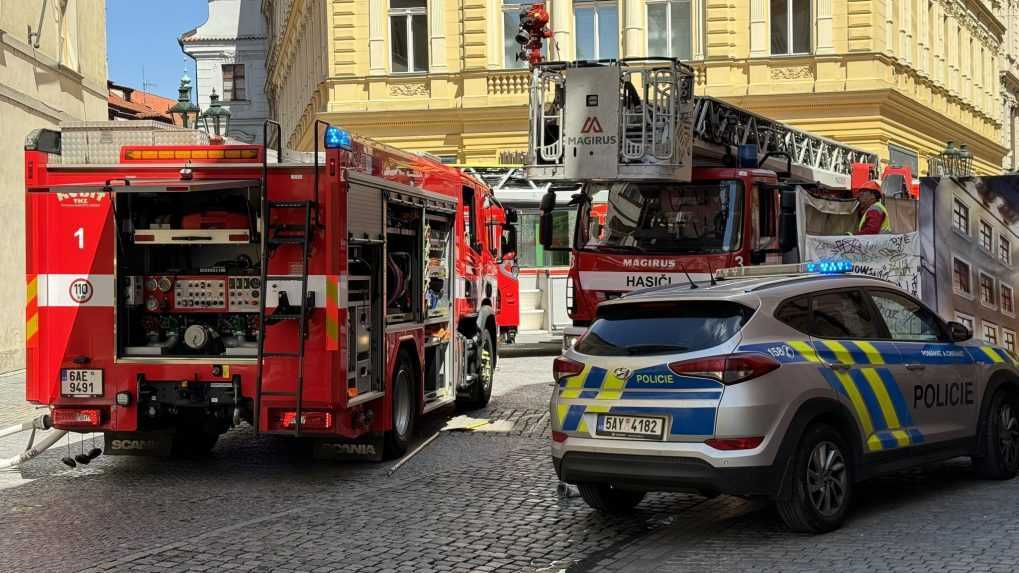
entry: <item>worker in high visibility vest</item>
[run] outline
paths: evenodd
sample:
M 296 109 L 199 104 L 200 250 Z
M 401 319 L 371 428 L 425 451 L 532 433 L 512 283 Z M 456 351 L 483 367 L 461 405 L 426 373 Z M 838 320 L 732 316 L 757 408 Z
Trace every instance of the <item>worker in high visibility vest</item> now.
M 891 226 L 887 210 L 883 204 L 880 185 L 874 181 L 867 181 L 856 190 L 859 204 L 858 211 L 860 215 L 858 227 L 854 234 L 859 235 L 887 234 L 892 232 Z

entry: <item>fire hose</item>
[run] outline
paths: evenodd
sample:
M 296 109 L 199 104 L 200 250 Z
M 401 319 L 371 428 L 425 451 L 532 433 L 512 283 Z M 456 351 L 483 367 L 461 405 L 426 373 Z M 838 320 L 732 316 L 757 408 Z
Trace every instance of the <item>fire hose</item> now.
M 0 469 L 5 469 L 17 466 L 36 457 L 58 442 L 68 432 L 64 430 L 54 430 L 37 444 L 33 444 L 36 430 L 47 430 L 51 428 L 51 421 L 48 415 L 43 415 L 29 421 L 0 430 L 0 438 L 26 431 L 32 431 L 32 436 L 25 451 L 17 455 L 4 459 L 0 459 Z

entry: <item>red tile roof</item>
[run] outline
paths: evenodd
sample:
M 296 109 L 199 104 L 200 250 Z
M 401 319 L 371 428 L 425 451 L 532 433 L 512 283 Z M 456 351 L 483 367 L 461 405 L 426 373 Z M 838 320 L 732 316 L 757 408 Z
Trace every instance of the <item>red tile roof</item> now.
M 177 101 L 140 90 L 108 82 L 108 105 L 110 109 L 111 120 L 114 116 L 131 119 L 153 119 L 170 123 L 179 123 L 179 121 L 167 112 Z M 125 99 L 118 92 L 128 95 L 130 100 Z

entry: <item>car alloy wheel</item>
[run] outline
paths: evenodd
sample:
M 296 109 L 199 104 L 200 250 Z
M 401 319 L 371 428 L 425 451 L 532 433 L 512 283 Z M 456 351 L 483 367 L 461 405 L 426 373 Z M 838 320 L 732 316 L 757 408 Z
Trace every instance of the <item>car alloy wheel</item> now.
M 806 470 L 808 496 L 815 510 L 824 517 L 830 517 L 836 515 L 842 508 L 845 501 L 848 484 L 848 472 L 844 456 L 838 446 L 829 441 L 822 441 L 816 445 L 810 455 Z
M 1010 404 L 1006 402 L 1001 405 L 999 410 L 998 421 L 998 436 L 999 449 L 1001 460 L 1006 467 L 1012 467 L 1019 455 L 1019 420 L 1017 420 L 1015 412 Z

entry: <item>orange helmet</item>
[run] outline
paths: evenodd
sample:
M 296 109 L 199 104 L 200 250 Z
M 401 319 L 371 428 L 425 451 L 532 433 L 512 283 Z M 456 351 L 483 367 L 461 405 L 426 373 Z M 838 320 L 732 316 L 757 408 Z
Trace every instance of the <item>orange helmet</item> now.
M 876 181 L 872 180 L 868 180 L 856 188 L 855 192 L 858 193 L 864 191 L 871 191 L 877 193 L 879 196 L 882 195 L 882 190 L 880 184 Z

